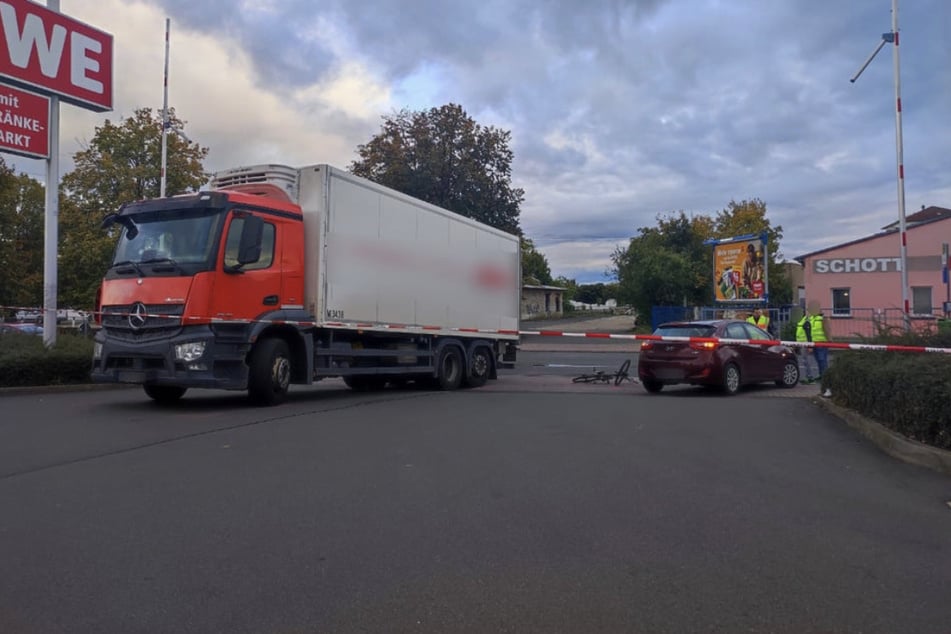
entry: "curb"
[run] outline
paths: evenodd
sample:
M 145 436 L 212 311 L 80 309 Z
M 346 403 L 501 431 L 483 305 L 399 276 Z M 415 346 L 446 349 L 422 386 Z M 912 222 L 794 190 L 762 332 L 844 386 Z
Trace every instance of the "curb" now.
M 97 384 L 93 383 L 91 384 L 73 384 L 51 385 L 24 386 L 0 388 L 0 397 L 7 396 L 38 394 L 54 394 L 76 392 L 84 392 L 99 391 L 121 389 L 126 389 L 139 386 L 124 384 L 109 384 L 111 383 Z
M 951 476 L 951 451 L 938 448 L 910 439 L 889 429 L 875 420 L 836 404 L 827 398 L 820 397 L 810 399 L 821 408 L 844 421 L 848 426 L 854 429 L 873 442 L 884 452 L 905 462 L 930 469 Z

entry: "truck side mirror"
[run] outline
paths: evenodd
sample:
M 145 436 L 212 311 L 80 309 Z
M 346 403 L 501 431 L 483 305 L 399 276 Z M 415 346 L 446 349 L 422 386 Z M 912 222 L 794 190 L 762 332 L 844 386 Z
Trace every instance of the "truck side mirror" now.
M 101 223 L 101 229 L 106 229 L 117 222 L 126 228 L 126 237 L 130 240 L 134 238 L 138 235 L 138 229 L 133 220 L 129 216 L 124 216 L 114 213 L 106 216 Z
M 260 217 L 254 216 L 248 216 L 244 218 L 241 235 L 237 260 L 239 265 L 243 265 L 255 263 L 260 259 L 262 247 L 264 221 Z

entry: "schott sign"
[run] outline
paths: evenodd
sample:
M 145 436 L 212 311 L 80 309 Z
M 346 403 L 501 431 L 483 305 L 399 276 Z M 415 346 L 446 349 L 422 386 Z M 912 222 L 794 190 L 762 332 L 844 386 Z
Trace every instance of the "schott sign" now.
M 865 273 L 888 272 L 897 272 L 901 270 L 901 262 L 899 257 L 869 257 L 867 258 L 825 259 L 815 260 L 814 267 L 814 273 Z

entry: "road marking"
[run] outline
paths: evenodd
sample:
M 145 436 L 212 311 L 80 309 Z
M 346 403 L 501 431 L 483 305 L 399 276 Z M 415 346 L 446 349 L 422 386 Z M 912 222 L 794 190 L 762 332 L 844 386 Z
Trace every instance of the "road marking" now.
M 537 364 L 536 367 L 566 368 L 590 368 L 609 367 L 604 365 L 578 364 Z

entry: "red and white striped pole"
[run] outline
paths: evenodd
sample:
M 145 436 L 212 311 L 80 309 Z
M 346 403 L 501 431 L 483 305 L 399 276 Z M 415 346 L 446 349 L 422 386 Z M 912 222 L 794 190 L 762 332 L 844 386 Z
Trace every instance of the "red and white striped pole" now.
M 893 43 L 894 84 L 895 88 L 896 118 L 896 149 L 898 192 L 900 247 L 900 268 L 902 307 L 906 332 L 911 329 L 907 256 L 907 242 L 905 204 L 903 153 L 902 122 L 902 110 L 900 86 L 900 67 L 899 44 L 898 15 L 898 0 L 892 0 L 892 31 L 882 35 L 882 40 L 873 52 L 850 81 L 854 83 L 886 43 Z
M 900 64 L 898 14 L 898 0 L 892 0 L 892 27 L 894 78 L 896 109 L 896 155 L 898 178 L 898 197 L 899 215 L 901 279 L 904 321 L 906 331 L 911 329 L 910 316 L 909 287 L 907 263 L 907 243 L 903 154 L 902 113 L 900 82 Z

